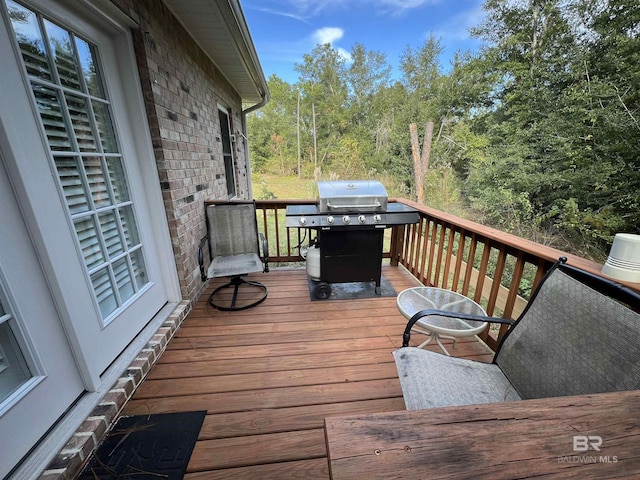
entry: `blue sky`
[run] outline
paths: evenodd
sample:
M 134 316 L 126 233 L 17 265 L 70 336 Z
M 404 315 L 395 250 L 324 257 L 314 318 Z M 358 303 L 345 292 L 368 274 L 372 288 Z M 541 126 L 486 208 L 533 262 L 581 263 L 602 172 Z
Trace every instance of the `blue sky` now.
M 398 75 L 400 53 L 408 46 L 417 50 L 432 33 L 440 39 L 444 50 L 440 63 L 446 70 L 450 59 L 457 50 L 476 50 L 480 42 L 469 37 L 469 28 L 478 24 L 483 19 L 482 0 L 242 0 L 242 5 L 266 78 L 275 73 L 288 83 L 295 83 L 298 78 L 293 65 L 302 62 L 303 54 L 311 52 L 316 44 L 329 43 L 348 58 L 348 53 L 355 43 L 362 43 L 367 50 L 383 52 L 394 69 L 393 75 Z

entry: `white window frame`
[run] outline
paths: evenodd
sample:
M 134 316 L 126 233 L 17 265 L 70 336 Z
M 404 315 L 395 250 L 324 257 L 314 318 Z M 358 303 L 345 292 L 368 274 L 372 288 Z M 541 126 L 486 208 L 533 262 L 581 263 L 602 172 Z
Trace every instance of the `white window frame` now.
M 0 403 L 0 418 L 41 382 L 45 379 L 46 373 L 43 364 L 36 350 L 31 342 L 27 327 L 23 321 L 21 313 L 14 300 L 14 296 L 9 288 L 9 283 L 5 277 L 4 272 L 0 271 L 0 301 L 5 311 L 5 315 L 1 323 L 7 323 L 12 331 L 19 348 L 30 371 L 32 376 L 24 381 L 15 391 Z
M 223 166 L 225 171 L 225 185 L 227 188 L 227 194 L 230 199 L 237 197 L 238 187 L 237 177 L 236 173 L 237 167 L 234 149 L 235 145 L 234 136 L 231 125 L 231 117 L 229 108 L 228 108 L 218 103 L 218 117 L 220 117 L 220 112 L 225 113 L 227 120 L 226 128 L 228 132 L 229 143 L 231 162 L 231 172 L 227 172 L 227 166 L 224 151 L 224 134 L 222 121 L 220 125 L 220 131 L 222 147 Z M 229 192 L 229 173 L 231 173 L 231 180 L 233 187 L 233 192 Z

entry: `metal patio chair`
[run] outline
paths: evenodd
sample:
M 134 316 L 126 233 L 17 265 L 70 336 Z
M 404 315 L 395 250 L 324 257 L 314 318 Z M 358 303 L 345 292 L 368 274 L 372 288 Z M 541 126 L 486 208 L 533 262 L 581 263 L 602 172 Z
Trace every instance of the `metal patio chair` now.
M 516 321 L 435 310 L 424 310 L 415 314 L 407 324 L 403 338 L 403 347 L 393 352 L 407 410 L 449 406 L 455 406 L 516 400 L 609 392 L 640 389 L 640 294 L 621 285 L 566 264 L 566 258 L 561 258 L 546 274 L 532 295 L 524 311 Z M 411 326 L 417 321 L 430 315 L 449 316 L 471 320 L 512 324 L 499 345 L 491 364 L 449 356 L 409 346 Z
M 264 235 L 258 231 L 255 202 L 243 201 L 205 203 L 207 231 L 207 235 L 200 243 L 198 250 L 198 258 L 202 282 L 214 278 L 229 277 L 229 282 L 214 289 L 207 300 L 216 309 L 227 311 L 244 310 L 255 306 L 263 302 L 268 294 L 266 286 L 259 282 L 244 279 L 246 275 L 256 272 L 268 272 L 268 247 Z M 211 261 L 205 273 L 204 258 L 204 249 L 207 242 Z M 233 292 L 230 298 L 224 292 L 228 287 L 233 287 Z M 260 257 L 259 243 L 262 243 L 263 261 Z

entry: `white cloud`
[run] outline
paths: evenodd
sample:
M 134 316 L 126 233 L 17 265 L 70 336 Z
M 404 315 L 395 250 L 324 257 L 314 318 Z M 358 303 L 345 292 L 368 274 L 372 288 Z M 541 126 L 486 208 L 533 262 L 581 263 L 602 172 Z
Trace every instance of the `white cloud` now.
M 344 30 L 340 28 L 336 27 L 324 27 L 316 30 L 312 35 L 312 39 L 318 44 L 332 44 L 336 41 L 340 39 L 344 36 Z
M 334 47 L 340 56 L 349 64 L 353 62 L 353 58 L 350 52 L 340 47 Z
M 325 27 L 318 29 L 311 34 L 311 39 L 315 45 L 330 44 L 347 63 L 351 63 L 353 60 L 350 52 L 343 48 L 335 45 L 334 43 L 339 40 L 344 36 L 344 30 L 338 27 Z
M 327 10 L 345 10 L 357 6 L 363 6 L 384 15 L 401 16 L 409 10 L 420 7 L 427 4 L 436 4 L 443 0 L 269 0 L 265 3 L 275 5 L 270 8 L 257 8 L 272 13 L 287 16 L 305 22 L 309 19 Z
M 390 13 L 396 15 L 400 15 L 411 9 L 420 7 L 426 4 L 434 4 L 439 3 L 438 0 L 374 0 L 373 4 L 384 13 Z
M 305 17 L 301 15 L 292 12 L 284 11 L 268 8 L 256 6 L 257 7 L 253 7 L 255 10 L 274 15 L 281 16 L 289 18 L 300 21 L 300 22 L 309 23 Z

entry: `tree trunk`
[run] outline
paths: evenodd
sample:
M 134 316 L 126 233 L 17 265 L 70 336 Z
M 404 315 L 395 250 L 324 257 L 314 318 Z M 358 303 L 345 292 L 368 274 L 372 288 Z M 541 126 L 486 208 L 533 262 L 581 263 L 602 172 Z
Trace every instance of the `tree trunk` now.
M 313 129 L 313 133 L 314 155 L 314 174 L 317 175 L 315 172 L 317 172 L 318 165 L 317 156 L 317 137 L 316 132 L 315 111 L 315 106 L 313 102 L 312 104 L 312 113 Z
M 427 122 L 425 128 L 425 132 L 423 140 L 423 146 L 421 159 L 421 163 L 423 166 L 423 173 L 425 176 L 429 168 L 430 160 L 430 154 L 432 142 L 433 133 L 433 129 L 434 125 L 433 122 Z
M 422 155 L 420 152 L 419 139 L 417 129 L 417 125 L 413 123 L 409 126 L 410 131 L 414 168 L 414 176 L 416 191 L 417 202 L 424 204 L 424 180 L 429 167 L 430 154 L 433 132 L 433 122 L 427 122 L 423 142 Z
M 300 134 L 300 92 L 298 89 L 297 114 L 297 150 L 298 172 L 298 179 L 301 180 L 301 157 Z

